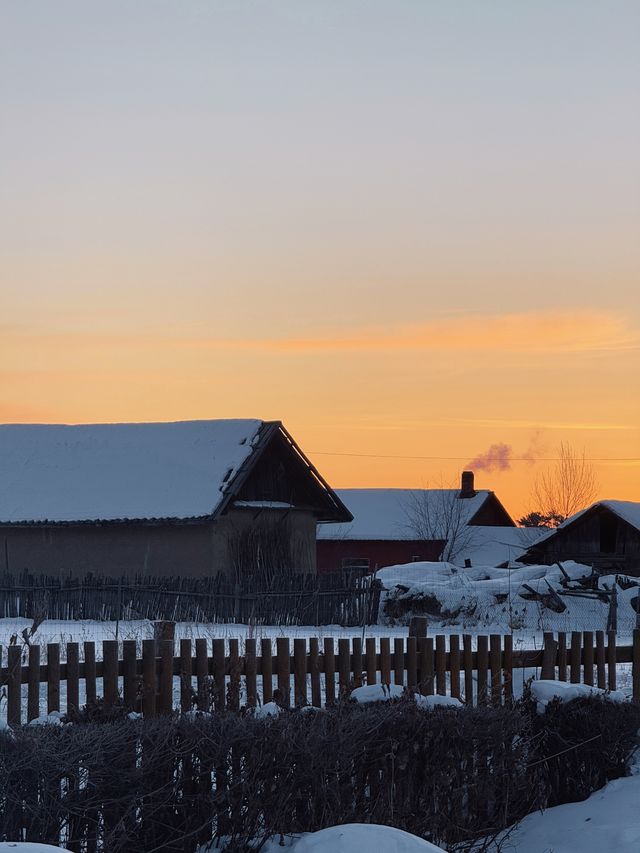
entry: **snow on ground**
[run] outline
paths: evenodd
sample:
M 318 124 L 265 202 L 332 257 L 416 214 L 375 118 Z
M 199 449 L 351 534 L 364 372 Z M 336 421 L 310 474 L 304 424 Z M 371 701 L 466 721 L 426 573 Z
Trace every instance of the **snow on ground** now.
M 0 843 L 0 853 L 54 853 L 54 851 L 69 853 L 63 848 L 57 847 L 46 844 L 31 842 L 21 842 L 5 841 Z
M 494 846 L 489 849 L 493 852 L 499 849 L 504 853 L 604 853 L 638 853 L 640 846 L 640 774 L 625 778 L 614 780 L 582 802 L 562 805 L 526 817 L 517 828 L 504 840 L 501 848 Z
M 361 853 L 366 849 L 388 853 L 432 853 L 443 849 L 406 832 L 392 827 L 373 824 L 346 824 L 325 829 L 307 835 L 295 842 L 292 849 L 293 853 Z

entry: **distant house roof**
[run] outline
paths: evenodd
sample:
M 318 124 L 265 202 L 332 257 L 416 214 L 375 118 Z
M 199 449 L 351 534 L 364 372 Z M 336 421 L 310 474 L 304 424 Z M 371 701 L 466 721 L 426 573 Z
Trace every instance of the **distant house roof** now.
M 559 531 L 564 529 L 574 524 L 578 519 L 600 507 L 604 507 L 612 512 L 640 532 L 640 502 L 613 500 L 602 500 L 596 502 L 583 510 L 569 517 L 556 528 L 545 530 L 535 544 L 537 545 L 550 539 Z
M 417 499 L 432 507 L 434 523 L 430 525 L 432 533 L 430 539 L 447 539 L 447 532 L 445 528 L 438 530 L 437 518 L 441 507 L 450 500 L 456 500 L 460 511 L 459 522 L 463 524 L 472 524 L 475 517 L 487 501 L 495 499 L 494 493 L 487 490 L 476 491 L 473 497 L 461 498 L 457 489 L 431 489 L 423 490 L 401 489 L 373 489 L 337 489 L 337 494 L 353 514 L 354 520 L 349 524 L 321 524 L 318 529 L 317 538 L 324 540 L 416 540 L 421 538 L 411 526 L 409 517 L 412 501 Z
M 0 425 L 0 523 L 58 523 L 131 520 L 214 518 L 232 502 L 270 440 L 278 434 L 292 454 L 296 463 L 311 480 L 324 505 L 324 517 L 333 520 L 349 520 L 350 514 L 298 447 L 280 423 L 248 419 L 145 423 L 78 425 Z
M 512 562 L 516 562 L 526 549 L 530 548 L 540 539 L 544 532 L 541 528 L 529 528 L 489 526 L 477 526 L 464 544 L 450 561 L 463 566 L 466 559 L 471 560 L 472 566 L 488 566 L 495 567 Z

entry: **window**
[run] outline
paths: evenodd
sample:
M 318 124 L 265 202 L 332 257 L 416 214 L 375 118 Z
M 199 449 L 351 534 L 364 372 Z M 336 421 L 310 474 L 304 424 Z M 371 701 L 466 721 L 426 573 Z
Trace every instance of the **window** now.
M 368 558 L 343 558 L 342 563 L 342 569 L 363 569 L 368 570 L 370 566 L 370 562 Z

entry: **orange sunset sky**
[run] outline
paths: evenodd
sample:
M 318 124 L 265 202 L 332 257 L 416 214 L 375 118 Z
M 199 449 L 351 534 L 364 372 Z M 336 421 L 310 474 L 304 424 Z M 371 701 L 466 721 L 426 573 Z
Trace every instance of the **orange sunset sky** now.
M 242 417 L 281 419 L 333 486 L 422 486 L 457 480 L 463 467 L 494 444 L 507 443 L 515 460 L 506 470 L 476 470 L 476 485 L 495 490 L 512 514 L 528 511 L 533 479 L 565 440 L 594 460 L 601 496 L 640 501 L 640 5 L 635 2 L 478 2 L 346 0 L 144 0 L 98 4 L 69 0 L 0 5 L 0 422 L 77 422 Z

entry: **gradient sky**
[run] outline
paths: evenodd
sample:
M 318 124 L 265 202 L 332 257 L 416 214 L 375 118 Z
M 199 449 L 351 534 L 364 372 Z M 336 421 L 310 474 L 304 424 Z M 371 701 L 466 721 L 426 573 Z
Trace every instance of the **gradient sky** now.
M 638 1 L 316 0 L 108 0 L 0 0 L 0 420 L 81 422 L 253 416 L 282 419 L 334 486 L 421 486 L 454 480 L 468 462 L 496 442 L 537 461 L 514 462 L 508 470 L 477 472 L 476 484 L 495 490 L 514 514 L 528 509 L 532 479 L 564 439 L 596 459 L 637 460 L 596 462 L 601 496 L 640 500 L 640 10 Z M 398 459 L 393 456 L 448 457 L 441 459 Z

